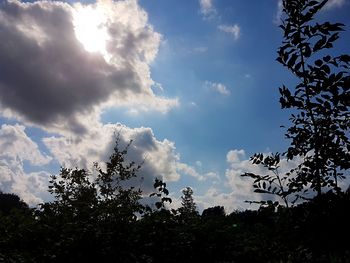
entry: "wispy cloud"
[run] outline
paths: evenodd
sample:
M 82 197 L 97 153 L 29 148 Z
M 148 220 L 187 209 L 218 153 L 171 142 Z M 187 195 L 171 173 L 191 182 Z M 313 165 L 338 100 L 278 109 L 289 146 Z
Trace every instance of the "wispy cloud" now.
M 205 18 L 209 19 L 214 17 L 217 13 L 217 12 L 214 6 L 213 1 L 214 0 L 199 0 L 200 8 L 200 12 Z
M 282 15 L 283 13 L 283 2 L 282 0 L 278 0 L 277 9 L 277 11 L 274 17 L 273 22 L 273 23 L 278 24 L 280 24 Z
M 232 35 L 234 38 L 234 40 L 238 40 L 240 36 L 241 32 L 241 31 L 240 27 L 236 24 L 234 25 L 219 25 L 218 28 L 219 30 Z
M 329 0 L 325 6 L 325 9 L 339 8 L 345 5 L 346 1 L 347 0 Z
M 220 94 L 225 96 L 229 96 L 231 93 L 229 89 L 223 84 L 222 83 L 218 83 L 207 81 L 205 82 L 205 86 L 214 91 L 219 93 Z
M 193 50 L 193 52 L 200 53 L 204 53 L 208 51 L 208 47 L 202 46 L 198 46 L 200 47 L 195 47 Z
M 209 172 L 202 174 L 198 172 L 195 168 L 185 163 L 177 162 L 177 166 L 176 164 L 177 169 L 179 172 L 184 174 L 195 178 L 199 181 L 205 181 L 209 179 L 219 181 L 220 179 L 219 175 L 217 173 L 213 172 Z M 196 164 L 198 167 L 197 163 Z

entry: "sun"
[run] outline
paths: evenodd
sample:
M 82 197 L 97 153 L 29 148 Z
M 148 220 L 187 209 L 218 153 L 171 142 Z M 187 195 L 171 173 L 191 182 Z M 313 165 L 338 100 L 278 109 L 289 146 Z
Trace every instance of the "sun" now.
M 76 37 L 82 44 L 85 50 L 89 52 L 99 52 L 102 54 L 106 54 L 106 44 L 108 37 L 106 26 L 106 17 L 104 13 L 99 9 L 85 6 L 86 7 L 80 7 L 75 10 L 73 14 L 73 19 L 74 29 Z

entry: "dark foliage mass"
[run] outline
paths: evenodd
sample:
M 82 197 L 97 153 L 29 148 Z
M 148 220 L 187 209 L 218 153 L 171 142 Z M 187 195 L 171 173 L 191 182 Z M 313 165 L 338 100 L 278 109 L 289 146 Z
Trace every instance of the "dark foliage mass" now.
M 4 193 L 0 191 L 0 213 L 4 214 L 5 215 L 9 215 L 12 211 L 13 210 L 26 210 L 28 209 L 28 205 L 24 202 L 16 195 L 14 194 Z
M 200 262 L 347 262 L 350 255 L 350 247 L 346 240 L 350 235 L 348 224 L 350 220 L 350 193 L 329 193 L 319 195 L 311 201 L 289 208 L 280 206 L 276 209 L 272 202 L 256 211 L 236 211 L 227 215 L 222 205 L 205 209 L 200 216 L 197 211 L 192 189 L 188 187 L 183 190 L 182 205 L 179 209 L 167 209 L 166 203 L 171 202 L 165 183 L 158 179 L 154 183 L 155 192 L 151 194 L 155 200 L 155 204 L 142 205 L 140 201 L 143 197 L 141 190 L 128 185 L 128 181 L 135 176 L 140 166 L 125 162 L 126 149 L 119 151 L 118 144 L 106 165 L 105 171 L 96 165 L 97 174 L 93 175 L 84 170 L 74 169 L 62 169 L 59 175 L 53 176 L 48 189 L 55 197 L 54 201 L 42 204 L 36 209 L 30 208 L 14 194 L 0 194 L 0 262 Z
M 280 200 L 256 201 L 262 205 L 258 210 L 236 211 L 227 215 L 223 206 L 208 207 L 199 215 L 193 196 L 193 190 L 189 187 L 183 188 L 180 209 L 168 209 L 167 203 L 171 203 L 166 183 L 159 178 L 154 181 L 154 191 L 146 200 L 152 200 L 153 204 L 142 202 L 145 197 L 141 190 L 134 186 L 141 165 L 126 161 L 127 148 L 120 150 L 118 142 L 108 162 L 103 167 L 96 164 L 93 172 L 80 169 L 61 169 L 60 174 L 51 177 L 49 189 L 55 200 L 40 205 L 36 208 L 29 208 L 17 195 L 0 193 L 0 262 L 280 262 L 350 262 L 350 227 L 350 192 L 341 190 L 339 182 L 349 170 L 350 158 L 349 126 L 350 82 L 349 71 L 350 59 L 348 55 L 331 56 L 324 53 L 334 42 L 343 28 L 343 24 L 313 23 L 314 16 L 328 1 L 296 0 L 283 0 L 285 18 L 281 26 L 284 33 L 283 43 L 278 52 L 278 61 L 288 68 L 301 81 L 293 90 L 283 86 L 280 90 L 282 108 L 292 109 L 291 124 L 285 135 L 292 143 L 284 155 L 287 159 L 300 158 L 300 164 L 285 174 L 280 173 L 281 154 L 264 155 L 256 153 L 252 158 L 253 163 L 265 167 L 269 174 L 263 175 L 248 173 L 242 175 L 253 179 L 253 186 L 257 193 L 274 195 Z M 305 194 L 310 192 L 315 194 L 306 198 Z
M 60 200 L 42 205 L 40 209 L 32 209 L 15 206 L 9 213 L 0 213 L 0 262 L 182 262 L 349 262 L 350 250 L 348 239 L 350 232 L 348 225 L 350 221 L 350 193 L 335 194 L 331 193 L 319 195 L 313 200 L 291 208 L 279 208 L 276 212 L 274 207 L 262 207 L 256 211 L 236 211 L 228 215 L 224 213 L 224 208 L 219 206 L 206 209 L 200 216 L 196 213 L 180 213 L 185 209 L 169 210 L 164 208 L 154 209 L 133 205 L 133 201 L 125 206 L 116 200 L 96 200 L 95 198 L 80 200 L 80 194 L 67 200 Z M 83 195 L 86 194 L 82 181 L 73 188 Z M 143 210 L 144 214 L 138 218 L 130 210 Z

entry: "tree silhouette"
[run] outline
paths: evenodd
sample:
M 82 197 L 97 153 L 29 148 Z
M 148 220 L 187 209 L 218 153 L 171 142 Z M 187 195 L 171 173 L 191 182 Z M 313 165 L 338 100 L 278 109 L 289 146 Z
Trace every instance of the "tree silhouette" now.
M 294 204 L 297 199 L 291 200 L 294 197 L 291 195 L 298 191 L 298 189 L 292 187 L 290 176 L 289 178 L 290 173 L 284 174 L 280 174 L 279 170 L 280 166 L 280 154 L 278 153 L 265 156 L 261 154 L 255 154 L 251 159 L 252 163 L 256 165 L 261 165 L 265 168 L 273 174 L 257 175 L 253 173 L 245 173 L 240 176 L 247 177 L 254 179 L 253 184 L 254 192 L 258 193 L 267 194 L 271 194 L 279 197 L 281 201 L 283 201 L 286 207 L 289 207 L 290 203 Z M 270 202 L 262 200 L 260 201 L 246 201 L 252 203 L 257 203 L 263 206 L 269 206 L 267 207 L 275 206 L 275 207 L 279 206 L 279 201 L 274 202 Z
M 350 105 L 350 55 L 333 56 L 324 52 L 333 47 L 334 42 L 339 38 L 339 32 L 343 30 L 344 24 L 325 22 L 320 24 L 314 22 L 314 17 L 321 8 L 326 4 L 327 0 L 322 1 L 302 0 L 283 0 L 283 7 L 284 18 L 281 27 L 284 32 L 282 45 L 278 51 L 278 61 L 292 72 L 300 81 L 294 89 L 290 89 L 283 85 L 280 89 L 281 96 L 280 101 L 282 108 L 293 109 L 290 120 L 292 124 L 287 130 L 286 137 L 291 140 L 291 144 L 286 153 L 288 160 L 299 156 L 303 159 L 302 164 L 296 169 L 296 177 L 292 184 L 300 188 L 310 188 L 320 195 L 324 187 L 332 189 L 336 192 L 340 191 L 338 180 L 343 178 L 343 171 L 350 168 L 349 157 L 350 141 L 349 141 L 350 115 L 349 109 Z
M 156 192 L 150 194 L 150 197 L 157 197 L 159 200 L 156 202 L 155 203 L 156 208 L 159 209 L 163 210 L 167 207 L 165 205 L 166 202 L 171 203 L 172 203 L 172 199 L 168 197 L 169 193 L 168 189 L 166 187 L 166 183 L 161 180 L 162 179 L 155 178 L 154 186 L 154 190 L 155 188 Z
M 182 215 L 186 215 L 188 216 L 193 215 L 191 216 L 196 215 L 198 214 L 196 205 L 193 198 L 193 191 L 191 187 L 187 187 L 182 190 L 183 195 L 181 197 L 182 202 L 181 200 L 182 208 L 181 206 L 178 210 Z
M 223 206 L 213 206 L 215 207 L 210 207 L 206 209 L 203 210 L 202 214 L 202 218 L 207 218 L 224 217 L 225 215 L 225 211 Z
M 10 193 L 3 193 L 1 190 L 0 192 L 0 213 L 2 213 L 6 215 L 11 213 L 10 212 L 13 210 L 24 210 L 28 209 L 28 205 L 23 201 L 20 198 L 20 197 L 14 194 Z
M 98 197 L 100 206 L 105 212 L 105 216 L 121 218 L 129 220 L 136 220 L 135 213 L 143 210 L 143 206 L 139 202 L 142 196 L 141 189 L 137 189 L 133 186 L 128 184 L 132 178 L 136 177 L 137 173 L 141 167 L 141 165 L 136 165 L 135 162 L 126 162 L 126 156 L 129 148 L 132 143 L 132 141 L 122 150 L 119 149 L 119 137 L 117 137 L 116 144 L 114 148 L 114 151 L 111 155 L 108 162 L 106 162 L 106 169 L 105 171 L 96 164 L 95 167 L 98 172 L 97 178 L 95 182 L 98 187 Z
M 273 194 L 279 196 L 288 207 L 288 196 L 296 197 L 292 202 L 293 203 L 299 198 L 305 198 L 304 194 L 312 189 L 319 197 L 324 189 L 340 193 L 339 179 L 344 179 L 344 173 L 350 169 L 350 142 L 349 138 L 350 118 L 350 55 L 333 56 L 324 52 L 333 47 L 334 42 L 339 38 L 339 32 L 343 30 L 344 24 L 325 22 L 321 24 L 313 21 L 315 16 L 328 1 L 303 0 L 283 0 L 283 12 L 281 28 L 284 32 L 282 45 L 279 49 L 277 61 L 286 67 L 298 78 L 299 82 L 294 89 L 287 88 L 284 84 L 280 89 L 280 102 L 282 109 L 291 109 L 291 125 L 286 131 L 286 138 L 292 142 L 284 155 L 290 160 L 297 159 L 301 164 L 281 176 L 278 174 L 279 154 L 265 157 L 261 154 L 257 154 L 252 157 L 253 164 L 263 165 L 274 175 L 257 175 L 249 172 L 243 175 L 254 179 L 255 192 Z

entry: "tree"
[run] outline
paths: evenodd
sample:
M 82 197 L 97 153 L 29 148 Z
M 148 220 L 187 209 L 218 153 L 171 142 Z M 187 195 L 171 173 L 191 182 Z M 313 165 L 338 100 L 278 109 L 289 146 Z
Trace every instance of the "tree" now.
M 202 214 L 202 218 L 213 218 L 215 219 L 217 217 L 225 217 L 225 210 L 223 206 L 213 206 L 215 207 L 210 207 L 206 209 L 204 209 Z
M 95 182 L 98 187 L 98 197 L 100 205 L 104 209 L 106 217 L 113 217 L 122 218 L 126 220 L 135 220 L 136 217 L 135 213 L 142 211 L 143 207 L 139 202 L 142 197 L 141 189 L 136 189 L 134 186 L 130 185 L 130 180 L 136 176 L 142 165 L 137 165 L 134 161 L 128 162 L 126 160 L 126 156 L 129 148 L 132 143 L 132 141 L 122 150 L 119 149 L 119 144 L 120 140 L 118 135 L 116 142 L 116 146 L 114 147 L 114 151 L 110 157 L 108 162 L 106 162 L 106 169 L 105 171 L 96 164 L 95 167 L 98 172 L 97 178 Z
M 41 205 L 43 209 L 57 215 L 62 214 L 69 215 L 74 218 L 90 217 L 92 209 L 96 208 L 97 204 L 97 191 L 95 183 L 90 181 L 90 175 L 85 169 L 75 169 L 61 168 L 59 175 L 52 175 L 49 184 L 49 191 L 56 199 L 52 202 Z
M 126 160 L 127 152 L 131 142 L 121 151 L 119 146 L 120 140 L 117 136 L 114 151 L 103 168 L 96 163 L 94 174 L 84 169 L 72 169 L 62 168 L 59 175 L 52 175 L 48 191 L 56 197 L 54 201 L 42 204 L 42 208 L 37 214 L 39 225 L 45 228 L 44 232 L 50 245 L 46 249 L 50 251 L 47 255 L 56 258 L 55 262 L 70 261 L 85 261 L 98 256 L 103 261 L 109 259 L 123 262 L 132 247 L 133 240 L 129 237 L 131 226 L 137 221 L 137 213 L 144 211 L 144 206 L 139 202 L 142 197 L 141 190 L 134 187 L 131 179 L 135 177 L 141 166 Z
M 261 165 L 265 168 L 273 174 L 257 175 L 253 173 L 247 173 L 240 175 L 244 177 L 249 177 L 254 179 L 253 186 L 254 192 L 258 193 L 275 195 L 281 199 L 284 203 L 286 207 L 289 207 L 290 203 L 294 204 L 297 199 L 291 200 L 294 193 L 298 191 L 298 189 L 292 187 L 291 182 L 290 173 L 280 174 L 279 170 L 280 166 L 280 154 L 278 153 L 265 156 L 261 154 L 255 154 L 251 159 L 252 163 L 256 165 Z M 264 207 L 264 206 L 269 207 L 273 206 L 275 207 L 279 206 L 279 201 L 274 202 L 261 200 L 262 201 L 246 201 L 252 203 L 257 203 Z
M 166 202 L 171 203 L 172 203 L 172 199 L 168 197 L 169 193 L 168 189 L 166 187 L 166 183 L 161 180 L 162 179 L 155 178 L 154 187 L 154 188 L 156 192 L 151 193 L 150 196 L 151 197 L 157 197 L 158 199 L 159 200 L 155 202 L 155 205 L 157 209 L 165 210 L 166 206 L 165 205 Z M 147 210 L 152 211 L 152 210 L 149 206 Z
M 11 193 L 3 193 L 1 190 L 0 192 L 0 213 L 7 215 L 13 210 L 28 210 L 29 208 L 27 204 L 23 201 L 21 200 L 19 196 L 16 195 Z
M 198 214 L 196 205 L 193 198 L 193 191 L 191 187 L 187 187 L 182 190 L 183 196 L 181 196 L 182 203 L 181 201 L 182 207 L 179 208 L 179 212 L 184 215 L 196 215 Z
M 290 160 L 296 159 L 301 160 L 299 165 L 281 177 L 276 172 L 278 168 L 279 158 L 274 167 L 264 161 L 277 161 L 273 156 L 265 157 L 260 153 L 252 157 L 253 163 L 263 165 L 275 173 L 271 176 L 265 176 L 248 173 L 243 175 L 254 179 L 255 192 L 275 194 L 282 198 L 287 205 L 287 195 L 293 195 L 297 198 L 306 198 L 302 195 L 312 189 L 319 197 L 324 189 L 339 193 L 341 191 L 338 180 L 344 178 L 344 174 L 350 167 L 350 142 L 349 138 L 350 118 L 350 55 L 333 56 L 329 51 L 327 55 L 326 50 L 332 48 L 344 26 L 343 24 L 326 22 L 320 24 L 314 21 L 315 16 L 327 2 L 327 0 L 320 1 L 308 0 L 283 0 L 283 14 L 281 28 L 284 32 L 282 45 L 279 49 L 277 61 L 286 67 L 300 80 L 293 90 L 283 85 L 279 90 L 281 96 L 280 101 L 282 109 L 291 109 L 291 126 L 286 129 L 286 138 L 290 140 L 290 145 L 284 155 Z M 273 186 L 277 180 L 277 189 Z
M 291 144 L 286 153 L 287 158 L 291 160 L 296 157 L 301 157 L 303 161 L 296 171 L 296 177 L 293 183 L 299 187 L 306 187 L 316 191 L 317 195 L 321 195 L 323 187 L 330 188 L 336 192 L 340 191 L 338 180 L 344 178 L 342 172 L 350 168 L 349 156 L 350 144 L 349 138 L 350 118 L 350 71 L 350 55 L 333 56 L 324 52 L 333 47 L 334 42 L 339 38 L 339 32 L 343 30 L 344 24 L 325 22 L 320 24 L 313 22 L 314 17 L 328 1 L 296 0 L 283 0 L 283 6 L 284 20 L 280 26 L 284 32 L 284 39 L 282 45 L 278 51 L 278 61 L 287 68 L 299 79 L 299 83 L 294 89 L 290 89 L 283 85 L 280 89 L 281 96 L 280 101 L 282 108 L 293 109 L 290 120 L 292 124 L 287 130 L 286 137 L 291 140 Z

